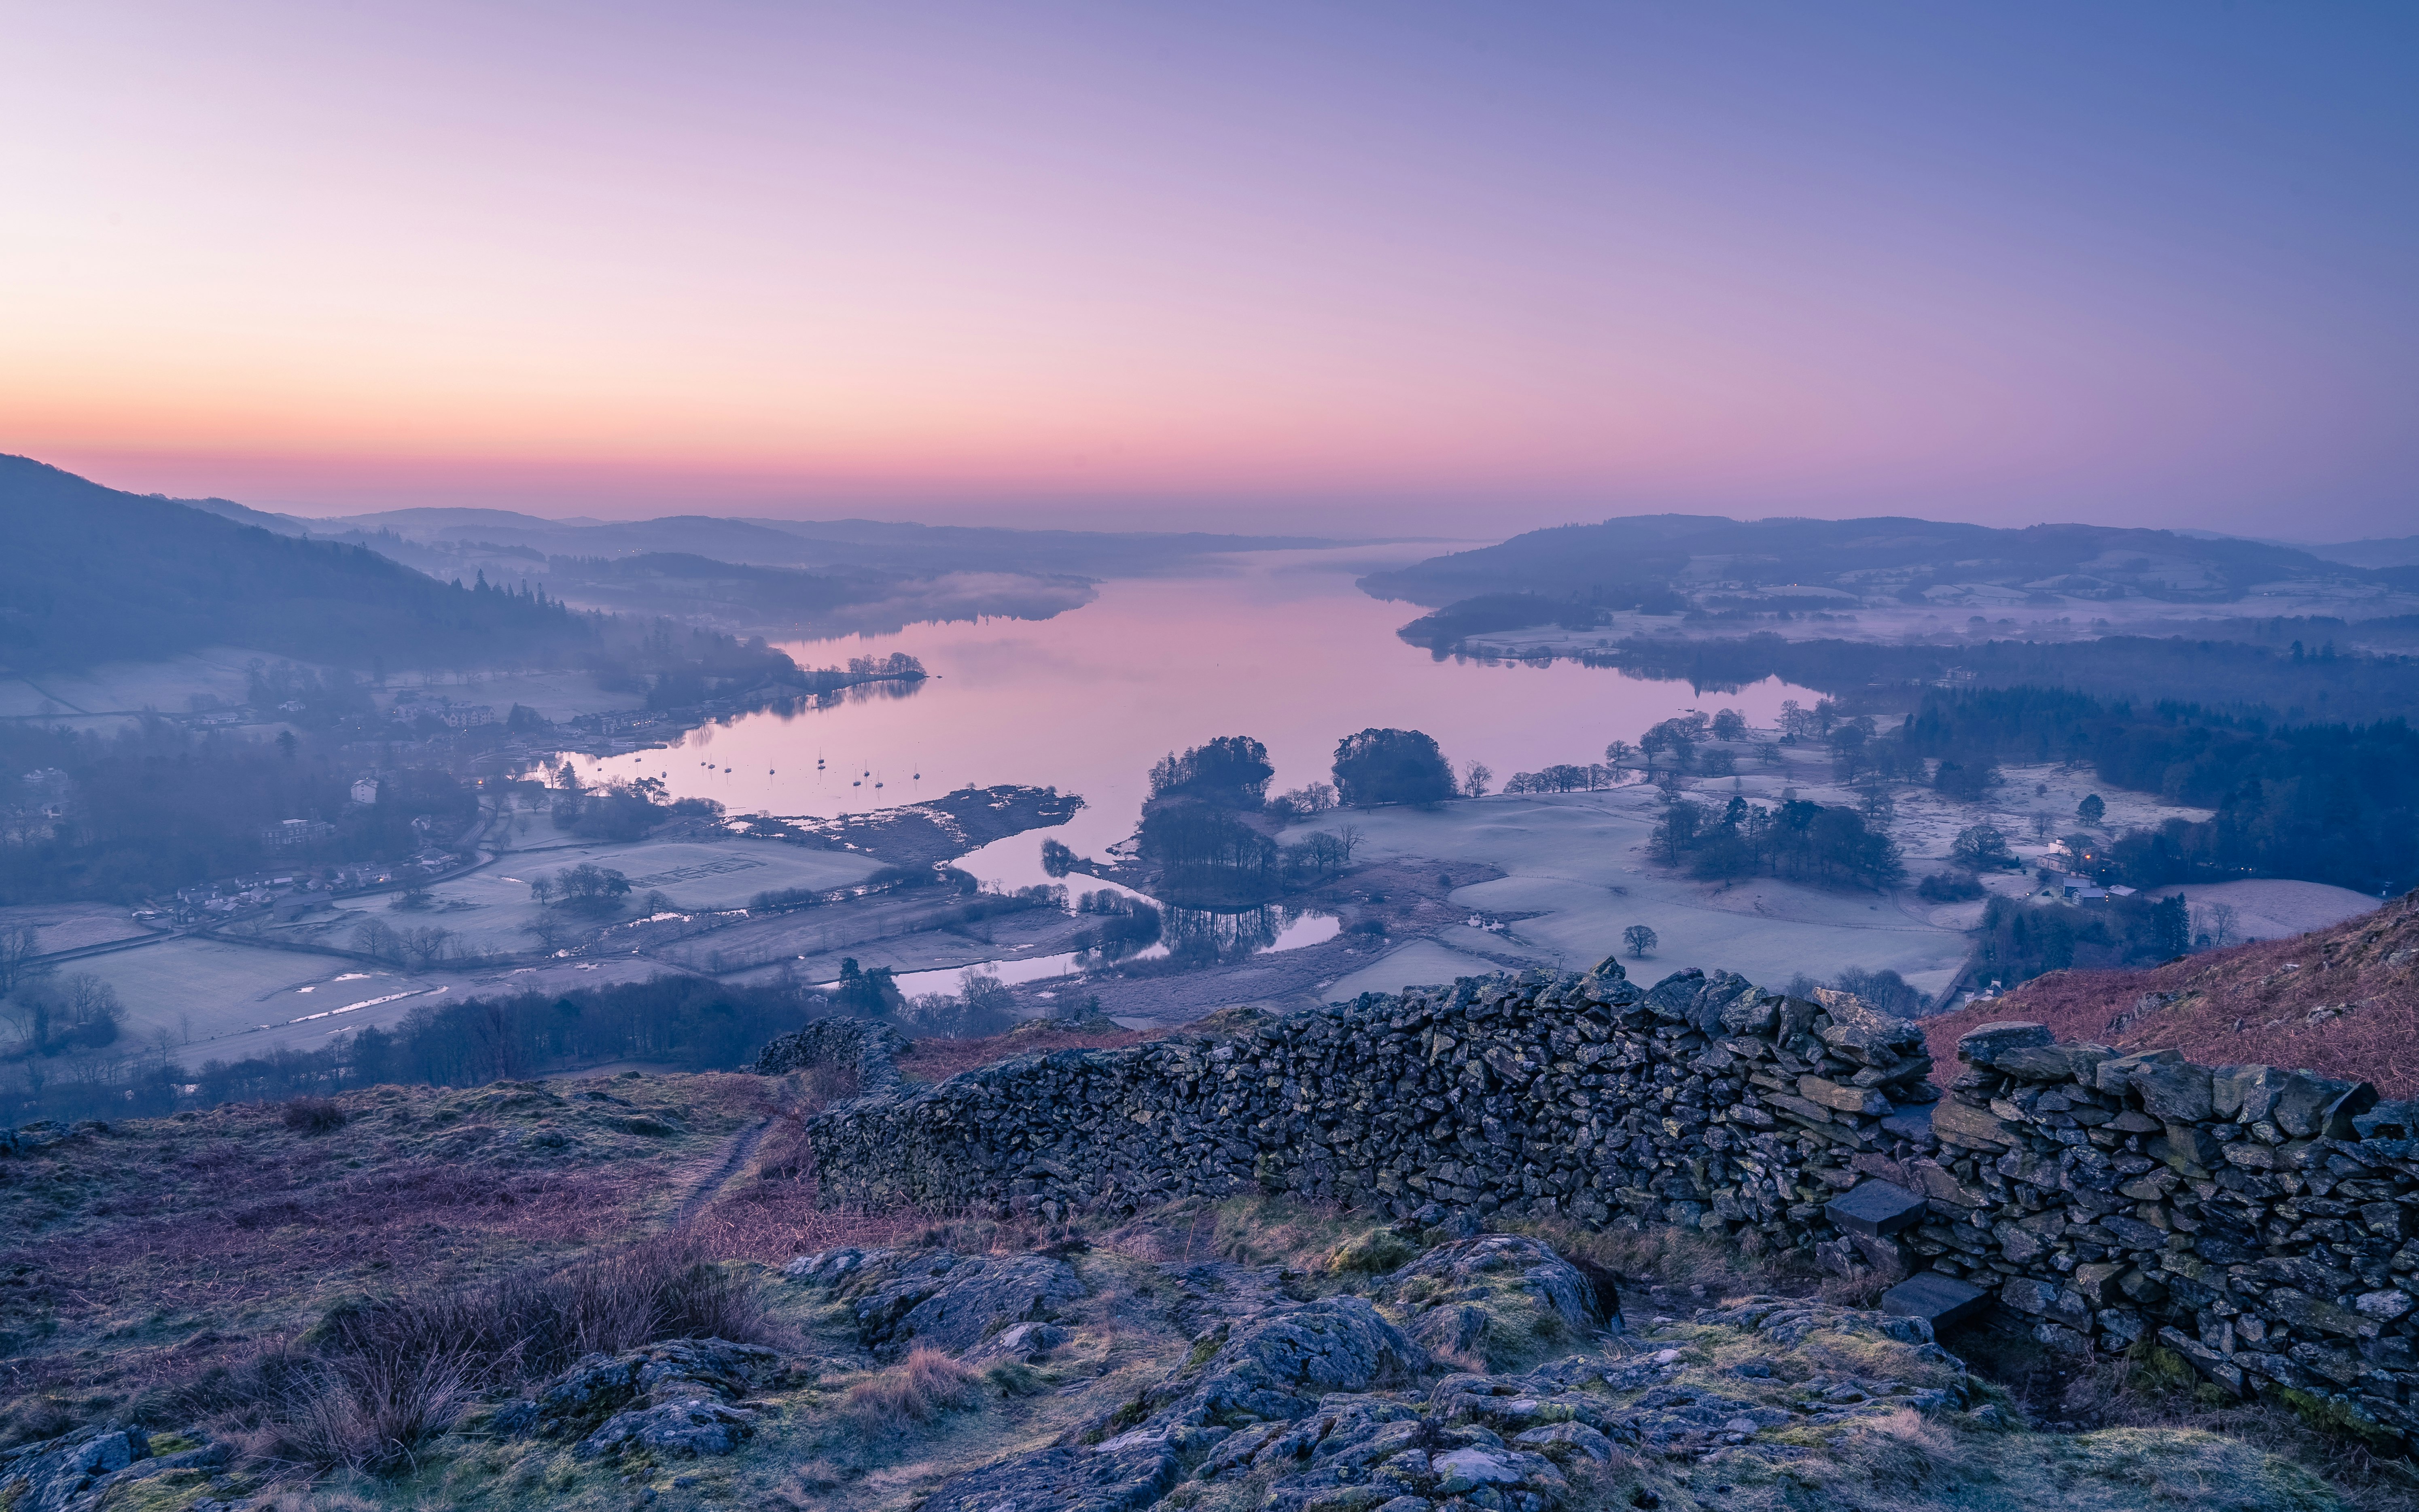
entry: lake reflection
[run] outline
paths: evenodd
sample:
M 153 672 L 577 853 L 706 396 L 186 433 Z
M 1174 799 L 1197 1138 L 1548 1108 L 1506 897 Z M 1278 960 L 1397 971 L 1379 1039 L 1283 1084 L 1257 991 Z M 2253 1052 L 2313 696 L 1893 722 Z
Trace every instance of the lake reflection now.
M 581 761 L 584 779 L 660 774 L 674 795 L 714 797 L 733 811 L 828 816 L 903 804 L 968 785 L 1025 783 L 1081 794 L 1087 808 L 1050 835 L 1094 857 L 1132 833 L 1152 764 L 1163 755 L 1222 734 L 1248 733 L 1269 746 L 1278 791 L 1326 779 L 1337 741 L 1367 726 L 1425 730 L 1455 763 L 1484 762 L 1501 781 L 1516 771 L 1600 759 L 1609 739 L 1635 740 L 1649 725 L 1692 707 L 1737 707 L 1757 724 L 1771 724 L 1784 697 L 1813 702 L 1817 694 L 1771 680 L 1735 694 L 1697 697 L 1687 684 L 1645 681 L 1566 662 L 1540 665 L 1439 661 L 1394 635 L 1421 607 L 1372 599 L 1353 586 L 1358 575 L 1441 549 L 1419 546 L 1244 554 L 1202 576 L 1104 582 L 1095 602 L 1052 619 L 916 625 L 893 634 L 785 646 L 803 666 L 907 651 L 934 674 L 909 697 L 867 696 L 784 714 L 763 713 L 689 733 L 679 748 Z M 986 881 L 1020 886 L 1040 882 L 1039 836 L 1026 833 L 978 850 L 961 864 Z

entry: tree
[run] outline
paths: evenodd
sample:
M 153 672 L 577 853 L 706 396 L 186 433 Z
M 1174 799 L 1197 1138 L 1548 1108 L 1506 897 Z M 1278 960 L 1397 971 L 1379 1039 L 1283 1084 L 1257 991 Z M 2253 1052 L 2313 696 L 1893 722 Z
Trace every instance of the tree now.
M 2101 824 L 2105 814 L 2106 806 L 2103 798 L 2096 792 L 2087 795 L 2078 804 L 2076 812 L 2086 825 L 2097 825 Z
M 424 926 L 400 933 L 398 938 L 401 949 L 409 969 L 420 972 L 430 969 L 442 961 L 448 953 L 452 932 L 437 926 Z
M 2151 905 L 2149 918 L 2149 937 L 2152 954 L 2170 958 L 2184 955 L 2190 948 L 2189 910 L 2184 895 L 2178 892 Z
M 1345 738 L 1337 748 L 1333 764 L 1334 781 L 1343 801 L 1357 808 L 1392 804 L 1431 805 L 1454 797 L 1456 786 L 1453 771 L 1432 737 L 1419 731 L 1370 728 Z
M 1642 924 L 1633 924 L 1624 931 L 1624 941 L 1634 959 L 1644 959 L 1658 946 L 1659 940 L 1655 931 Z
M 1184 795 L 1236 807 L 1257 808 L 1264 800 L 1266 788 L 1273 774 L 1264 744 L 1250 736 L 1221 736 L 1179 754 L 1172 753 L 1154 765 L 1150 777 L 1151 795 L 1155 798 Z
M 568 932 L 568 927 L 559 914 L 549 909 L 541 912 L 535 919 L 523 927 L 523 933 L 530 934 L 544 953 L 551 954 L 560 948 Z
M 0 927 L 0 996 L 13 991 L 39 971 L 39 931 L 28 923 Z
M 1461 791 L 1464 796 L 1477 798 L 1486 796 L 1493 779 L 1493 774 L 1490 768 L 1477 762 L 1472 762 L 1466 764 Z
M 1724 741 L 1738 741 L 1747 738 L 1748 727 L 1743 716 L 1735 708 L 1724 708 L 1714 716 L 1711 728 L 1714 738 Z
M 2045 810 L 2036 810 L 2030 816 L 2030 825 L 2037 842 L 2045 842 L 2057 824 L 2055 816 Z
M 555 892 L 555 884 L 552 877 L 542 875 L 532 880 L 529 885 L 533 899 L 543 907 L 550 905 Z
M 1637 749 L 1625 740 L 1616 739 L 1608 743 L 1604 749 L 1605 760 L 1610 764 L 1616 767 L 1625 765 L 1638 754 Z
M 1055 839 L 1046 839 L 1041 842 L 1040 855 L 1041 866 L 1046 875 L 1055 878 L 1064 878 L 1073 870 L 1078 858 L 1072 849 Z
M 373 919 L 362 924 L 353 934 L 352 947 L 357 952 L 383 961 L 399 963 L 403 955 L 400 937 L 395 931 L 379 921 Z
M 1364 833 L 1356 825 L 1347 824 L 1338 828 L 1336 839 L 1341 847 L 1344 860 L 1348 864 L 1364 838 Z
M 894 983 L 892 967 L 874 967 L 871 971 L 861 970 L 855 958 L 844 958 L 834 995 L 835 1004 L 842 1012 L 861 1016 L 887 1015 L 904 1005 L 903 996 Z
M 2000 830 L 1989 825 L 1978 825 L 1960 829 L 1951 845 L 1950 859 L 1956 864 L 1973 871 L 2013 870 L 2020 866 Z
M 564 908 L 595 915 L 609 914 L 618 910 L 622 899 L 631 891 L 631 885 L 626 876 L 619 871 L 584 862 L 554 873 L 553 882 Z

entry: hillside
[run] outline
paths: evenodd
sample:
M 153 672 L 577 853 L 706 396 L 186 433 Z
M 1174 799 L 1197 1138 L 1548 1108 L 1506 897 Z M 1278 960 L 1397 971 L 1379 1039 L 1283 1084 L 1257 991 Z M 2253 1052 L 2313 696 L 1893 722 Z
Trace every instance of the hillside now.
M 177 501 L 111 489 L 24 456 L 0 458 L 0 667 L 19 673 L 173 656 L 205 644 L 229 645 L 338 665 L 453 665 L 531 656 L 588 642 L 594 631 L 562 607 L 525 594 L 448 585 L 358 547 L 292 538 Z
M 2419 894 L 2410 894 L 2382 908 L 2329 929 L 2196 955 L 2149 971 L 2056 971 L 1998 998 L 1922 1022 L 1940 1076 L 1954 1074 L 1956 1039 L 1982 1023 L 2026 1019 L 2048 1025 L 2061 1041 L 2097 1042 L 2130 1051 L 2175 1048 L 2195 1063 L 2295 1067 L 2374 1084 L 2388 1098 L 2419 1095 Z
M 2197 539 L 2170 532 L 2048 524 L 2016 531 L 1890 517 L 1833 521 L 1787 518 L 1742 521 L 1714 516 L 1637 516 L 1529 532 L 1487 548 L 1442 556 L 1362 579 L 1364 588 L 1377 595 L 1438 607 L 1486 594 L 1528 593 L 1620 606 L 1672 589 L 1716 608 L 1724 590 L 1769 602 L 1852 607 L 1866 597 L 1919 602 L 1929 588 L 1982 585 L 2091 599 L 2134 596 L 2181 603 L 2226 601 L 2265 581 L 2374 578 L 2368 569 L 2323 560 L 2301 549 L 2240 539 Z

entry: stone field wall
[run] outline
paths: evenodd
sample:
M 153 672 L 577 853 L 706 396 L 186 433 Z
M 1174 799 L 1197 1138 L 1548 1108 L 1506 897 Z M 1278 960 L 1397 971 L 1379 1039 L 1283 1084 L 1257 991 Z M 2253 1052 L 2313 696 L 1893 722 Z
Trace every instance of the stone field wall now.
M 1917 1027 L 1834 993 L 1816 1002 L 1776 996 L 1729 973 L 1682 972 L 1642 990 L 1610 961 L 1592 973 L 1475 979 L 1271 1019 L 1229 1037 L 1181 1036 L 1121 1049 L 1031 1054 L 919 1088 L 882 1077 L 878 1035 L 817 1029 L 859 1068 L 868 1094 L 809 1120 L 824 1204 L 1033 1213 L 1046 1219 L 1257 1188 L 1433 1219 L 1464 1211 L 1564 1215 L 1587 1226 L 1679 1224 L 1765 1247 L 1813 1248 L 1830 1268 L 1904 1275 L 1888 1304 L 1947 1323 L 1995 1304 L 2052 1348 L 2116 1350 L 2153 1337 L 2227 1389 L 2307 1392 L 2400 1433 L 2419 1426 L 2419 1153 L 2409 1104 L 2379 1104 L 2371 1088 L 2264 1068 L 2205 1068 L 2094 1046 L 2057 1045 L 2040 1025 L 1991 1025 L 1960 1041 L 1960 1070 L 1942 1094 Z M 764 1071 L 812 1062 L 796 1045 Z

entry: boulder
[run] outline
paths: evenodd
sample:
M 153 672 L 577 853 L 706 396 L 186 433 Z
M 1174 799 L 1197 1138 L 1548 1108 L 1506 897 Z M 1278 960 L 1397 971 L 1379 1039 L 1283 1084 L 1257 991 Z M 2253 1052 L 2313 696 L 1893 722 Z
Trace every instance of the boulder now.
M 731 1453 L 754 1434 L 756 1413 L 701 1397 L 614 1413 L 577 1446 L 576 1454 L 585 1458 L 619 1453 L 648 1453 L 660 1458 L 692 1458 Z
M 1990 1067 L 2000 1052 L 2024 1047 L 2048 1046 L 2055 1041 L 2053 1032 L 2043 1024 L 2023 1021 L 2005 1021 L 1982 1025 L 1960 1037 L 1957 1047 L 1958 1059 Z

